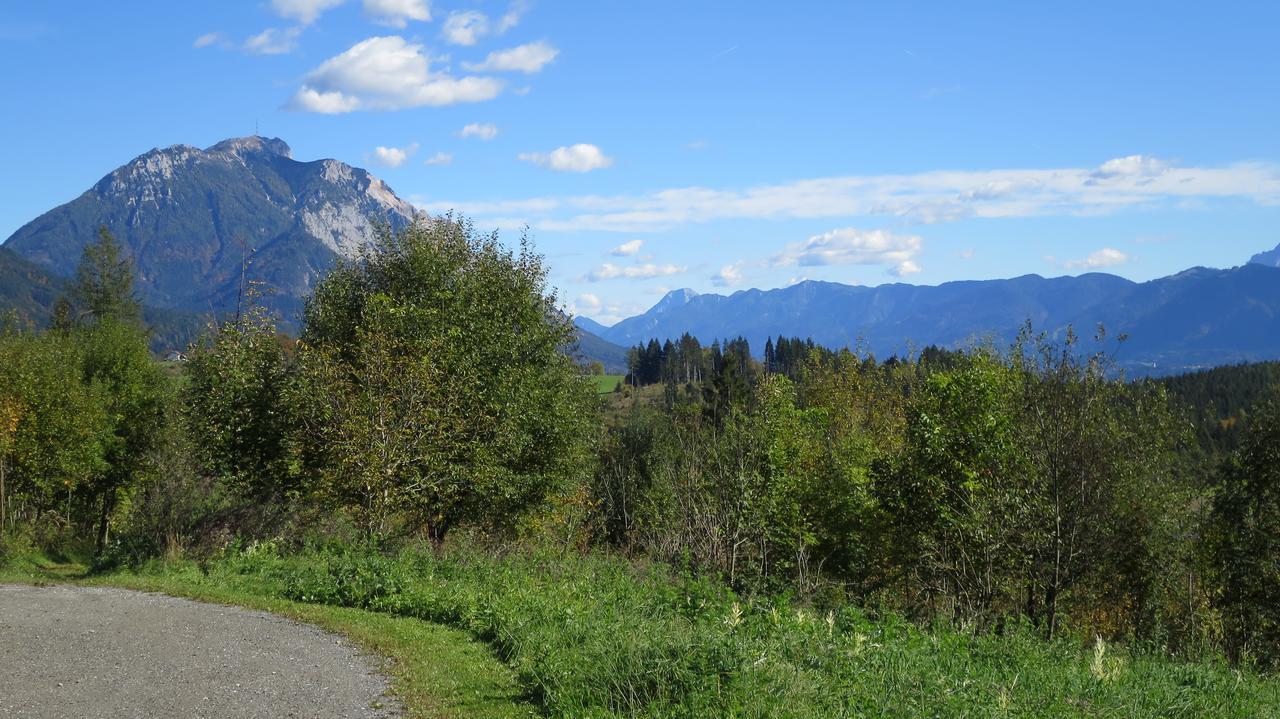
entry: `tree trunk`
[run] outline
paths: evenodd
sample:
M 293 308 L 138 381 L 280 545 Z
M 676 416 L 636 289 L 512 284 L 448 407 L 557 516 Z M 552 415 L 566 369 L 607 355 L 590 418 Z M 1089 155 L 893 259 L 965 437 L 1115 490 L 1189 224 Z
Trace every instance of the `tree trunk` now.
M 3 538 L 7 525 L 7 503 L 6 486 L 5 482 L 6 478 L 6 462 L 0 457 L 0 539 Z
M 441 520 L 442 521 L 429 522 L 427 527 L 428 535 L 433 551 L 438 553 L 442 550 L 445 538 L 449 528 L 449 522 Z
M 114 508 L 116 491 L 113 488 L 104 492 L 102 500 L 96 543 L 96 554 L 101 555 L 105 549 L 109 536 L 109 521 L 111 512 Z

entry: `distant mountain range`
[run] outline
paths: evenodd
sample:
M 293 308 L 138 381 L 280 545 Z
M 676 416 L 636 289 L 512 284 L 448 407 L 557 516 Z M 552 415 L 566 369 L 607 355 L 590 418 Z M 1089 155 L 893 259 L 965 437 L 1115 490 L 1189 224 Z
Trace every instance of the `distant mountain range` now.
M 99 226 L 105 226 L 119 239 L 138 269 L 138 285 L 146 317 L 169 347 L 183 346 L 208 319 L 233 310 L 240 290 L 242 263 L 251 258 L 246 278 L 261 280 L 275 292 L 267 301 L 293 331 L 305 296 L 339 257 L 353 257 L 370 238 L 377 221 L 399 228 L 412 221 L 416 211 L 370 172 L 334 160 L 296 161 L 282 139 L 258 137 L 228 139 L 204 150 L 185 145 L 151 150 L 112 172 L 80 196 L 24 225 L 0 247 L 0 310 L 14 310 L 36 323 L 42 322 Z M 744 335 L 759 353 L 767 336 L 806 336 L 825 346 L 863 348 L 883 357 L 930 345 L 957 347 L 988 339 L 1010 343 L 1025 322 L 1059 337 L 1069 324 L 1086 335 L 1101 321 L 1112 335 L 1129 334 L 1117 358 L 1134 371 L 1159 374 L 1240 361 L 1280 358 L 1280 249 L 1257 254 L 1247 266 L 1224 270 L 1197 268 L 1141 284 L 1103 273 L 1051 278 L 1030 275 L 1006 280 L 954 282 L 933 286 L 893 284 L 871 287 L 809 281 L 780 289 L 702 295 L 687 289 L 672 291 L 647 312 L 609 327 L 580 317 L 579 358 L 602 361 L 611 372 L 625 369 L 627 346 L 692 333 L 704 342 Z
M 302 162 L 293 159 L 290 147 L 281 139 L 254 136 L 224 140 L 206 149 L 177 145 L 144 153 L 106 176 L 79 197 L 44 214 L 20 228 L 0 248 L 0 309 L 12 309 L 35 323 L 44 322 L 67 277 L 73 275 L 84 247 L 104 225 L 120 242 L 136 267 L 140 297 L 162 345 L 181 347 L 210 319 L 234 310 L 244 280 L 261 280 L 272 292 L 265 303 L 278 312 L 287 331 L 294 331 L 305 296 L 339 257 L 354 257 L 370 239 L 378 221 L 399 229 L 413 220 L 416 210 L 370 172 L 330 159 Z M 612 372 L 625 368 L 625 350 L 584 332 L 579 353 L 586 359 L 600 359 Z
M 743 335 L 758 354 L 768 337 L 782 335 L 809 338 L 826 347 L 865 349 L 882 358 L 931 345 L 962 347 L 990 339 L 1007 346 L 1029 319 L 1035 328 L 1060 338 L 1069 325 L 1087 337 L 1101 322 L 1110 336 L 1129 335 L 1116 353 L 1117 360 L 1134 374 L 1165 374 L 1228 363 L 1280 358 L 1280 248 L 1255 256 L 1251 264 L 1227 270 L 1200 268 L 1142 283 L 1103 273 L 1051 278 L 1030 275 L 1004 280 L 951 282 L 936 286 L 893 284 L 872 287 L 810 281 L 775 290 L 745 290 L 730 295 L 700 294 L 688 289 L 672 291 L 647 312 L 606 327 L 584 319 L 579 323 L 610 342 L 626 346 L 677 338 L 686 331 L 704 342 Z

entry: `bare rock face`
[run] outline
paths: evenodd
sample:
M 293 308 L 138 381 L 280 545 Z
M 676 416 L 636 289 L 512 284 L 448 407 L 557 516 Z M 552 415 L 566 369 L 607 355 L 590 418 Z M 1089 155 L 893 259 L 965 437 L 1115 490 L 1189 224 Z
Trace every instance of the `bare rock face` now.
M 339 256 L 352 257 L 371 239 L 375 222 L 401 227 L 415 219 L 415 209 L 369 172 L 334 160 L 298 162 L 283 139 L 252 136 L 225 140 L 203 150 L 185 144 L 151 150 L 110 173 L 79 197 L 31 221 L 7 240 L 4 247 L 63 277 L 73 273 L 83 247 L 93 239 L 99 226 L 106 226 L 123 245 L 137 267 L 142 300 L 154 306 L 200 312 L 215 312 L 233 306 L 240 288 L 242 260 L 251 258 L 249 278 L 262 280 L 275 292 L 272 302 L 287 318 L 295 314 L 304 296 Z

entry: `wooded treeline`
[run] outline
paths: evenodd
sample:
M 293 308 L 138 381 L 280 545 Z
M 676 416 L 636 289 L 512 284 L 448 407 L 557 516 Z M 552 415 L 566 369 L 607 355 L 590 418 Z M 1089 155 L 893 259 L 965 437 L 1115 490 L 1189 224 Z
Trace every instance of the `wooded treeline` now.
M 1280 420 L 1275 364 L 1241 366 L 1157 381 L 1123 382 L 1109 355 L 1118 346 L 1101 332 L 1090 341 L 1069 335 L 1056 343 L 1028 328 L 1013 348 L 955 352 L 930 347 L 910 362 L 895 357 L 883 362 L 847 351 L 833 352 L 799 338 L 771 337 L 759 362 L 741 337 L 702 348 L 691 336 L 632 349 L 631 401 L 619 402 L 609 417 L 594 482 L 601 536 L 614 546 L 719 574 L 739 588 L 829 596 L 905 612 L 924 620 L 943 618 L 999 630 L 1010 622 L 1028 622 L 1050 637 L 1064 630 L 1126 638 L 1192 654 L 1222 646 L 1232 657 L 1276 661 L 1280 504 L 1275 436 Z
M 299 339 L 283 337 L 249 285 L 237 314 L 208 332 L 183 365 L 162 367 L 149 354 L 128 263 L 105 232 L 86 252 L 77 282 L 45 330 L 7 325 L 0 342 L 0 552 L 90 550 L 100 567 L 167 554 L 201 555 L 252 539 L 445 543 L 459 528 L 484 536 L 552 541 L 582 551 L 604 550 L 666 562 L 756 595 L 790 594 L 822 608 L 848 603 L 997 633 L 1023 623 L 1050 637 L 1071 633 L 1127 639 L 1165 652 L 1217 653 L 1271 668 L 1280 660 L 1280 405 L 1273 365 L 1231 368 L 1161 381 L 1118 380 L 1106 337 L 1050 339 L 1028 328 L 1014 348 L 980 347 L 960 353 L 931 347 L 911 358 L 878 359 L 796 338 L 771 338 L 759 360 L 741 337 L 704 346 L 692 336 L 632 349 L 626 388 L 603 398 L 563 351 L 576 332 L 547 285 L 543 261 L 524 242 L 516 252 L 449 216 L 381 233 L 361 257 L 334 268 L 307 301 Z

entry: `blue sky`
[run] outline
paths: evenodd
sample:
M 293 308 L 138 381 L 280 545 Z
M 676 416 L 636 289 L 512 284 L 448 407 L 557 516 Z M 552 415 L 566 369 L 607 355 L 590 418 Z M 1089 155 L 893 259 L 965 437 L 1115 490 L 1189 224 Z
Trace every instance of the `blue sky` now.
M 605 323 L 644 310 L 671 287 L 723 292 L 815 279 L 871 284 L 1107 271 L 1143 280 L 1197 265 L 1232 266 L 1280 242 L 1280 56 L 1275 42 L 1280 6 L 1271 2 L 877 3 L 574 3 L 443 0 L 269 0 L 259 2 L 10 3 L 0 8 L 3 159 L 10 179 L 0 211 L 0 236 L 85 190 L 110 170 L 152 147 L 181 143 L 203 146 L 255 131 L 287 140 L 301 161 L 330 157 L 372 169 L 403 197 L 432 212 L 455 207 L 512 239 L 527 222 L 566 305 Z

